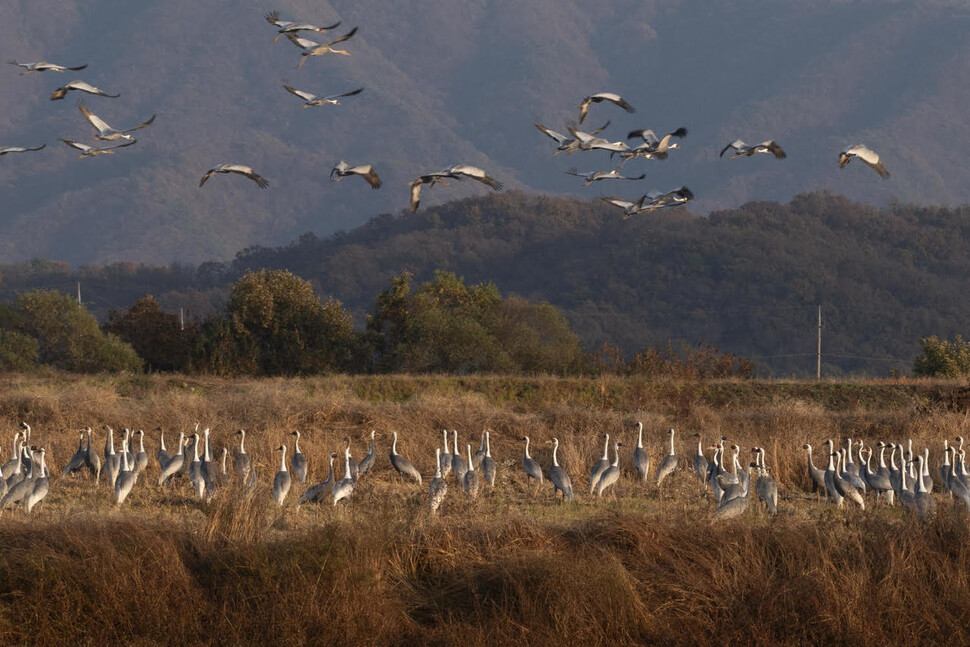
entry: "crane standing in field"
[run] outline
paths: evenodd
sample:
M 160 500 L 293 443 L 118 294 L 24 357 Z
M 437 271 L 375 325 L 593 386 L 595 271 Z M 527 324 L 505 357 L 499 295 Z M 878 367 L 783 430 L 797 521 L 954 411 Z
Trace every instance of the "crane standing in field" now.
M 529 447 L 530 440 L 528 436 L 524 436 L 520 439 L 525 442 L 523 465 L 526 475 L 528 484 L 530 479 L 536 481 L 536 490 L 542 485 L 543 479 L 543 474 L 541 468 L 537 462 L 530 456 Z
M 435 475 L 429 486 L 429 506 L 432 513 L 436 512 L 444 500 L 447 492 L 447 483 L 442 473 L 442 468 L 441 449 L 436 447 L 436 470 Z
M 638 480 L 645 483 L 648 478 L 650 469 L 650 460 L 649 455 L 643 447 L 643 423 L 639 421 L 634 424 L 637 430 L 637 444 L 633 454 L 633 463 L 638 475 Z
M 570 478 L 566 472 L 559 464 L 557 458 L 557 453 L 559 445 L 559 439 L 554 437 L 552 440 L 553 444 L 552 457 L 552 465 L 550 468 L 550 480 L 554 486 L 554 498 L 557 492 L 561 492 L 564 501 L 573 501 L 573 492 Z
M 396 449 L 397 443 L 397 431 L 392 432 L 392 446 L 389 454 L 390 458 L 390 462 L 399 475 L 403 478 L 407 477 L 415 481 L 418 485 L 422 485 L 422 478 L 419 472 L 410 461 L 398 454 Z M 349 449 L 347 455 L 349 457 Z
M 603 457 L 593 464 L 590 474 L 589 487 L 589 494 L 592 495 L 595 491 L 599 480 L 605 470 L 609 467 L 610 463 L 608 455 L 609 443 L 609 433 L 604 434 L 604 450 Z
M 672 427 L 668 432 L 670 445 L 668 455 L 664 458 L 659 467 L 657 473 L 656 480 L 658 489 L 662 486 L 663 481 L 675 471 L 678 463 L 678 456 L 676 455 L 674 441 L 675 430 Z

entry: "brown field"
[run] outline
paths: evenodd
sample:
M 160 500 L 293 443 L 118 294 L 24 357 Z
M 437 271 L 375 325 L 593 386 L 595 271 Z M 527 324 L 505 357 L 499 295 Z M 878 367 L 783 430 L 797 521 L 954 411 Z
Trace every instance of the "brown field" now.
M 34 429 L 33 442 L 50 450 L 51 492 L 29 517 L 18 507 L 0 515 L 0 641 L 4 644 L 351 644 L 398 645 L 612 644 L 936 644 L 970 644 L 970 521 L 941 494 L 937 518 L 923 525 L 884 505 L 840 511 L 809 494 L 801 444 L 830 438 L 905 439 L 929 448 L 935 476 L 943 437 L 967 435 L 967 384 L 931 382 L 802 383 L 798 382 L 645 382 L 629 379 L 342 377 L 295 380 L 235 380 L 159 377 L 77 377 L 51 374 L 0 376 L 0 436 L 6 460 L 17 423 L 26 419 Z M 708 441 L 722 433 L 744 447 L 763 445 L 781 492 L 779 517 L 769 518 L 753 504 L 740 520 L 711 525 L 712 502 L 685 468 L 693 449 L 688 435 L 700 431 Z M 209 504 L 197 501 L 186 486 L 157 488 L 156 425 L 164 426 L 169 446 L 198 419 L 213 430 L 214 448 L 235 447 L 230 434 L 242 426 L 261 481 L 255 491 L 229 486 Z M 310 483 L 326 478 L 325 456 L 350 435 L 356 459 L 363 457 L 370 428 L 378 431 L 378 463 L 344 506 L 296 506 L 304 487 L 295 483 L 282 510 L 271 504 L 270 484 L 279 462 L 274 449 L 297 428 L 310 465 Z M 76 428 L 104 424 L 145 428 L 150 466 L 123 507 L 117 510 L 105 483 L 96 488 L 86 476 L 60 479 L 60 471 L 77 446 Z M 625 476 L 614 495 L 596 501 L 585 495 L 589 466 L 602 453 L 602 432 L 620 433 L 629 467 L 635 420 L 642 420 L 654 468 L 665 451 L 666 428 L 677 428 L 681 467 L 662 494 Z M 495 490 L 471 502 L 453 481 L 439 517 L 428 516 L 426 487 L 444 426 L 477 448 L 482 428 L 491 429 L 499 475 Z M 561 440 L 560 461 L 572 476 L 577 502 L 554 502 L 548 480 L 536 495 L 526 488 L 521 467 L 522 434 L 533 438 L 533 455 L 548 469 L 552 436 Z M 387 459 L 391 431 L 399 432 L 399 451 L 420 467 L 425 487 L 399 482 Z M 104 447 L 100 430 L 93 444 Z

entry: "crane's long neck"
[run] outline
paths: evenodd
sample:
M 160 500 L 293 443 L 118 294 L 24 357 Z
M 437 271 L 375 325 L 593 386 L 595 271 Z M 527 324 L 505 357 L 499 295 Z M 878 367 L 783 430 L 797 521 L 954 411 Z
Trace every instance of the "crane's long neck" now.
M 21 455 L 22 443 L 19 439 L 15 444 L 15 448 L 14 455 L 18 459 L 15 464 L 14 471 L 15 474 L 21 474 L 22 472 L 21 466 L 22 466 Z
M 471 445 L 467 443 L 466 448 L 468 456 L 468 472 L 474 472 L 474 467 L 472 458 Z
M 184 455 L 184 435 L 181 431 L 179 434 L 179 439 L 178 446 L 177 455 Z
M 899 470 L 896 464 L 895 456 L 897 447 L 895 446 L 891 447 L 890 462 L 891 470 L 895 472 Z
M 949 456 L 950 456 L 949 449 L 947 446 L 946 440 L 944 440 L 943 465 L 945 467 L 949 467 L 950 463 Z
M 441 465 L 441 460 L 440 455 L 441 453 L 440 448 L 436 448 L 436 460 L 435 462 L 436 466 L 435 479 L 438 479 L 442 478 Z
M 675 456 L 674 441 L 674 435 L 673 430 L 671 430 L 670 437 L 670 444 L 669 455 L 673 456 L 674 454 Z
M 490 450 L 490 434 L 486 431 L 485 438 L 485 456 L 487 457 L 491 457 Z
M 204 457 L 206 462 L 211 462 L 211 457 L 209 441 L 209 431 L 207 428 L 204 433 Z
M 329 471 L 329 475 L 327 481 L 332 482 L 334 478 L 334 461 L 335 455 L 331 454 L 328 458 Z
M 286 458 L 286 447 L 287 446 L 283 445 L 281 451 L 281 466 L 280 471 L 286 472 L 287 470 L 285 456 Z
M 917 493 L 925 493 L 926 491 L 924 482 L 923 469 L 924 463 L 923 456 L 919 455 L 917 458 L 917 474 L 915 486 Z
M 160 429 L 160 449 L 167 452 L 164 439 L 164 431 Z
M 295 437 L 295 441 L 294 454 L 299 453 L 300 453 L 299 443 L 300 439 L 300 434 L 297 430 Z
M 615 441 L 614 446 L 614 450 L 615 456 L 614 460 L 612 464 L 613 467 L 617 467 L 619 463 L 619 443 Z
M 554 442 L 552 454 L 552 466 L 559 466 L 557 459 L 557 452 L 559 444 L 558 440 L 555 440 Z
M 637 423 L 638 429 L 638 436 L 637 447 L 642 449 L 643 448 L 642 439 L 643 427 L 642 423 Z
M 345 474 L 344 479 L 351 479 L 350 455 L 349 450 L 345 448 Z
M 607 433 L 605 436 L 604 450 L 603 459 L 604 461 L 608 461 L 609 436 Z
M 452 435 L 453 433 L 453 454 L 460 456 L 460 453 L 458 441 L 458 435 L 456 430 L 453 430 Z
M 245 431 L 240 429 L 240 443 L 239 454 L 246 454 L 245 445 Z
M 139 452 L 141 453 L 145 453 L 144 444 L 144 433 L 142 432 L 143 433 L 139 433 Z
M 46 467 L 45 457 L 46 453 L 45 451 L 39 451 L 39 462 L 40 476 L 43 477 L 47 474 Z
M 530 443 L 529 437 L 525 437 L 525 458 L 529 459 L 530 457 L 531 459 L 529 452 L 529 441 Z
M 853 447 L 851 438 L 847 438 L 847 445 L 846 464 L 853 464 L 852 447 Z
M 391 454 L 397 454 L 396 449 L 397 438 L 396 431 L 393 435 Z M 348 457 L 349 455 L 349 445 L 346 450 Z
M 479 451 L 484 451 L 486 447 L 487 437 L 487 432 L 483 432 L 481 439 L 481 441 Z
M 194 461 L 200 461 L 199 450 L 199 438 L 198 434 L 194 434 L 193 439 L 193 443 Z
M 122 471 L 130 471 L 130 467 L 128 461 L 128 441 L 123 439 L 122 446 L 121 459 Z
M 703 452 L 702 439 L 700 435 L 698 435 L 697 448 L 697 456 L 703 456 Z
M 886 448 L 884 444 L 880 449 L 880 470 L 881 470 L 887 467 L 885 461 L 885 450 Z
M 446 430 L 443 430 L 443 439 L 444 453 L 449 453 L 449 446 L 448 435 Z
M 929 469 L 928 465 L 929 461 L 929 448 L 925 446 L 923 454 L 924 459 L 921 462 L 921 468 L 920 470 L 922 475 L 929 476 Z
M 114 451 L 113 436 L 113 430 L 109 427 L 107 432 L 106 443 L 106 454 L 112 455 L 116 452 Z
M 221 462 L 221 466 L 222 474 L 227 474 L 227 460 L 228 452 L 227 448 L 223 445 L 222 451 Z
M 370 437 L 370 453 L 373 454 L 374 452 L 374 442 L 375 432 L 372 430 Z M 445 443 L 446 447 L 446 452 L 447 450 L 447 439 Z
M 829 457 L 827 471 L 832 471 L 833 473 L 836 469 L 835 462 L 835 454 L 830 452 Z

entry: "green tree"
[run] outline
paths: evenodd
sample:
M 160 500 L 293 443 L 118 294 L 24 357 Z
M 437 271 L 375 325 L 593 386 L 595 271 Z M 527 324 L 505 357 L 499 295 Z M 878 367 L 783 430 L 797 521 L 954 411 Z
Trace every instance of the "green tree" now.
M 41 363 L 76 372 L 127 371 L 140 371 L 142 362 L 132 347 L 111 334 L 102 332 L 95 317 L 70 297 L 52 290 L 36 290 L 19 295 L 17 306 L 21 320 L 21 331 L 38 341 L 38 358 Z
M 367 315 L 365 339 L 371 350 L 371 369 L 377 372 L 386 372 L 396 370 L 403 364 L 402 354 L 414 343 L 411 329 L 411 282 L 413 275 L 407 270 L 392 278 L 389 286 L 378 294 L 371 312 Z
M 38 342 L 31 337 L 13 330 L 0 328 L 0 371 L 26 371 L 36 366 L 38 353 Z
M 411 275 L 406 272 L 392 279 L 389 287 L 380 293 L 368 318 L 368 340 L 373 350 L 375 369 L 383 371 L 427 372 L 578 372 L 582 368 L 583 354 L 578 340 L 557 310 L 548 304 L 536 305 L 517 297 L 503 299 L 495 284 L 485 283 L 469 286 L 452 272 L 436 271 L 433 279 L 411 292 Z
M 130 344 L 144 361 L 146 368 L 161 371 L 182 371 L 188 368 L 194 338 L 197 332 L 197 325 L 190 321 L 183 331 L 178 315 L 163 312 L 153 296 L 149 295 L 138 300 L 123 312 L 111 311 L 105 324 L 104 329 Z
M 957 377 L 970 374 L 970 342 L 964 341 L 960 335 L 956 335 L 952 341 L 940 339 L 936 335 L 919 339 L 921 353 L 914 362 L 914 375 L 925 377 Z
M 309 283 L 285 270 L 261 270 L 246 273 L 232 286 L 228 306 L 228 317 L 231 327 L 237 368 L 269 375 L 314 373 L 349 369 L 356 341 L 351 318 L 338 301 L 333 298 L 321 303 Z
M 547 303 L 534 304 L 520 297 L 512 296 L 503 300 L 497 336 L 519 370 L 529 372 L 549 372 L 559 374 L 572 374 L 581 372 L 586 361 L 579 337 L 571 329 L 564 316 L 553 306 Z

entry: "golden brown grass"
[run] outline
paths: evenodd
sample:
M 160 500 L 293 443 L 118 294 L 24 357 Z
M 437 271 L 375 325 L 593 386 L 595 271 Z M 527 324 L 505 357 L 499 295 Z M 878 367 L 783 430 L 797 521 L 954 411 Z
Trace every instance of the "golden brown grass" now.
M 970 581 L 966 575 L 970 537 L 968 517 L 941 498 L 938 518 L 921 526 L 896 510 L 838 511 L 805 492 L 803 441 L 820 444 L 826 437 L 907 438 L 930 447 L 935 464 L 942 436 L 966 435 L 961 384 L 910 382 L 848 384 L 754 383 L 640 383 L 631 380 L 381 377 L 227 381 L 207 378 L 12 376 L 0 377 L 0 438 L 6 448 L 21 418 L 34 425 L 34 443 L 47 446 L 54 458 L 51 493 L 29 519 L 19 509 L 2 512 L 0 524 L 0 642 L 7 644 L 463 644 L 765 644 L 970 642 Z M 103 482 L 97 490 L 86 477 L 59 479 L 60 469 L 76 448 L 76 429 L 85 424 L 166 428 L 169 445 L 197 419 L 212 428 L 215 447 L 231 443 L 231 432 L 242 426 L 261 481 L 254 491 L 230 485 L 208 504 L 193 500 L 185 486 L 157 488 L 153 433 L 145 444 L 153 463 L 123 508 L 117 511 Z M 782 492 L 781 513 L 771 520 L 754 507 L 740 521 L 711 526 L 712 504 L 685 470 L 677 473 L 663 495 L 624 477 L 613 495 L 597 501 L 584 496 L 589 464 L 602 453 L 602 432 L 621 435 L 627 464 L 635 441 L 631 422 L 642 419 L 654 466 L 664 451 L 667 427 L 679 430 L 678 450 L 685 459 L 694 451 L 688 435 L 699 430 L 708 442 L 722 433 L 743 446 L 764 445 Z M 399 449 L 430 479 L 441 428 L 458 429 L 462 442 L 478 447 L 480 430 L 493 429 L 493 451 L 500 468 L 496 490 L 470 503 L 454 482 L 438 518 L 425 510 L 426 489 L 398 482 L 386 459 L 391 430 L 400 433 Z M 324 457 L 350 435 L 356 458 L 364 456 L 369 429 L 378 429 L 378 468 L 360 483 L 349 505 L 296 507 L 303 487 L 295 484 L 282 511 L 269 500 L 269 484 L 279 464 L 273 449 L 299 428 L 314 482 L 325 477 Z M 573 506 L 553 502 L 548 482 L 537 495 L 527 490 L 519 465 L 523 434 L 533 438 L 535 457 L 548 467 L 553 435 L 561 439 L 560 460 L 570 473 L 579 499 Z

